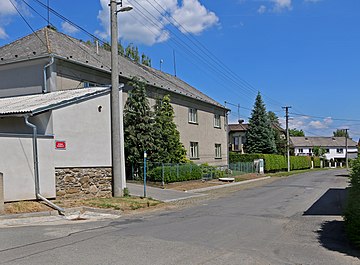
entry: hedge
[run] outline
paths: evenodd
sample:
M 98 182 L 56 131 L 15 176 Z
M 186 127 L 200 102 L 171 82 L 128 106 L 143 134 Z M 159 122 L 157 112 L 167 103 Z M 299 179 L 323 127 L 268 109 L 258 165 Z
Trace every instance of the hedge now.
M 290 159 L 290 166 L 291 170 L 297 170 L 306 169 L 310 169 L 311 167 L 311 157 L 307 156 L 291 156 Z
M 360 247 L 360 158 L 356 159 L 358 160 L 353 161 L 352 166 L 352 171 L 350 175 L 350 185 L 348 197 L 347 204 L 345 211 L 344 210 L 345 229 L 349 239 L 358 247 Z
M 312 157 L 312 159 L 314 163 L 314 168 L 320 168 L 321 166 L 321 158 L 319 157 Z
M 162 171 L 164 168 L 164 182 L 167 183 L 184 181 L 201 179 L 203 175 L 202 170 L 198 165 L 192 164 L 188 163 L 190 164 L 181 164 L 170 166 L 163 166 L 165 167 L 160 166 L 150 170 L 147 174 L 147 176 L 148 180 L 157 182 L 161 182 L 162 180 Z
M 242 154 L 230 152 L 229 155 L 230 163 L 243 162 L 252 162 L 256 159 L 264 159 L 265 168 L 265 172 L 272 172 L 283 171 L 287 170 L 287 161 L 286 156 L 281 155 L 269 154 Z M 290 166 L 291 170 L 310 169 L 311 167 L 311 157 L 303 156 L 291 156 L 290 161 Z M 320 168 L 320 161 L 319 166 Z

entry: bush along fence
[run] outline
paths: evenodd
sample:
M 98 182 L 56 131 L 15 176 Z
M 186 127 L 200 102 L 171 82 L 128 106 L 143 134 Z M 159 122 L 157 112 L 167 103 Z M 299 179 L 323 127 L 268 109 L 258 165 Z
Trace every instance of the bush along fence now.
M 352 164 L 352 171 L 350 177 L 350 185 L 348 197 L 347 204 L 344 214 L 345 225 L 345 229 L 349 239 L 358 247 L 360 248 L 360 158 L 353 161 Z
M 223 177 L 232 177 L 247 173 L 254 173 L 254 166 L 252 162 L 240 162 L 232 164 L 228 166 L 211 166 L 207 164 L 197 165 L 192 163 L 178 164 L 170 164 L 154 163 L 147 161 L 147 180 L 154 182 L 161 182 L 163 185 L 167 183 L 195 180 L 204 180 L 217 179 Z M 136 163 L 127 168 L 127 178 L 131 180 L 143 180 L 144 168 L 143 163 Z
M 287 161 L 286 156 L 270 154 L 242 154 L 231 152 L 230 151 L 229 156 L 230 164 L 241 162 L 252 162 L 257 159 L 263 159 L 265 166 L 265 172 L 270 172 L 287 171 Z M 321 167 L 321 162 L 320 158 L 316 157 L 302 156 L 290 156 L 290 166 L 291 170 L 311 169 L 312 165 L 312 160 L 314 167 Z

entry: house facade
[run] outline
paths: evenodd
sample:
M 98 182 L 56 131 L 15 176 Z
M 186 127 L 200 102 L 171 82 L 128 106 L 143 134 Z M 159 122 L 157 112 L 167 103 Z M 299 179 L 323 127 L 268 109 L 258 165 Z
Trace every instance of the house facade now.
M 47 28 L 43 28 L 37 32 L 0 48 L 0 100 L 4 100 L 5 105 L 20 97 L 26 103 L 34 95 L 48 108 L 42 112 L 19 112 L 21 105 L 14 105 L 11 114 L 0 110 L 0 149 L 6 148 L 10 150 L 8 137 L 27 137 L 29 144 L 32 131 L 24 122 L 24 117 L 29 115 L 29 120 L 38 127 L 39 142 L 51 142 L 51 148 L 45 152 L 48 157 L 53 157 L 52 167 L 56 174 L 67 174 L 95 168 L 107 168 L 111 167 L 110 130 L 110 94 L 97 91 L 108 91 L 107 86 L 111 83 L 110 52 Z M 155 104 L 155 100 L 169 94 L 175 114 L 174 120 L 180 133 L 180 139 L 187 151 L 187 157 L 196 163 L 207 163 L 213 165 L 224 165 L 227 161 L 227 133 L 226 108 L 203 93 L 178 78 L 146 66 L 135 63 L 119 55 L 119 78 L 121 83 L 125 83 L 123 95 L 123 105 L 127 98 L 127 91 L 131 88 L 125 84 L 135 76 L 147 83 L 147 94 L 151 105 Z M 96 88 L 96 96 L 86 93 L 86 100 L 68 99 L 72 104 L 62 104 L 54 109 L 47 99 L 40 96 L 55 93 L 68 91 L 70 96 L 87 91 L 91 94 L 92 87 Z M 0 164 L 5 180 L 8 171 L 3 169 L 6 165 Z M 28 147 L 23 150 L 20 145 L 19 152 L 27 153 Z M 52 170 L 46 169 L 50 179 Z M 0 160 L 7 161 L 5 153 Z M 15 153 L 12 160 L 16 161 Z M 67 148 L 57 148 L 65 145 Z
M 294 156 L 314 156 L 314 148 L 321 148 L 325 150 L 324 156 L 326 160 L 345 160 L 346 156 L 346 141 L 345 137 L 290 137 L 291 144 L 294 150 Z M 358 150 L 357 143 L 351 139 L 347 139 L 347 145 L 348 159 L 357 158 L 358 154 Z
M 249 124 L 240 122 L 241 123 L 235 124 L 229 124 L 228 129 L 229 127 L 228 138 L 228 145 L 229 151 L 234 152 L 238 152 L 242 154 L 246 153 L 244 152 L 244 146 L 246 142 L 246 133 L 249 127 Z M 280 132 L 280 136 L 284 139 L 286 138 L 284 129 L 277 125 L 272 125 L 273 129 L 278 131 Z

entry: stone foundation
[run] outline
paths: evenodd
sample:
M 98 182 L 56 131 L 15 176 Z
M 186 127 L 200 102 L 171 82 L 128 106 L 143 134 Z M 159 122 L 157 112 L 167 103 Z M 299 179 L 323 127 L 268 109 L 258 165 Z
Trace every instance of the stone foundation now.
M 81 198 L 104 197 L 111 196 L 112 188 L 112 173 L 111 168 L 55 168 L 56 182 L 56 193 L 57 197 L 70 198 Z

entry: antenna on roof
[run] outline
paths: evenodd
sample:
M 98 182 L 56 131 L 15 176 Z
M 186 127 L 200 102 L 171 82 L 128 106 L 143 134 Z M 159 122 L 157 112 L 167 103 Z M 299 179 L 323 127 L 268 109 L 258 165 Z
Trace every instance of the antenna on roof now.
M 160 59 L 160 71 L 162 71 L 162 65 L 164 61 L 162 60 L 164 59 Z
M 48 28 L 50 25 L 50 11 L 49 4 L 49 0 L 47 0 L 47 18 Z
M 176 77 L 177 76 L 176 71 L 176 63 L 175 50 L 173 50 L 173 54 L 174 68 L 174 76 Z

